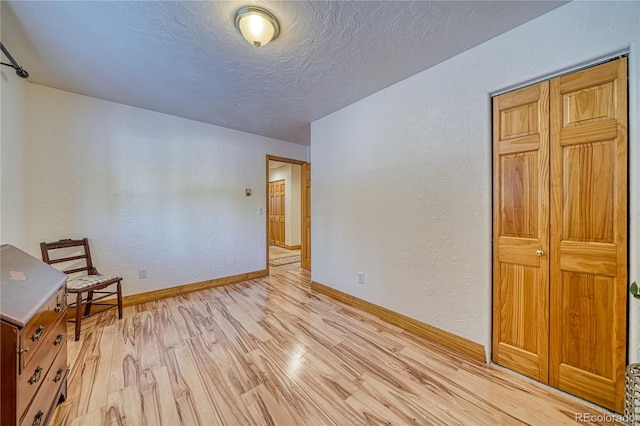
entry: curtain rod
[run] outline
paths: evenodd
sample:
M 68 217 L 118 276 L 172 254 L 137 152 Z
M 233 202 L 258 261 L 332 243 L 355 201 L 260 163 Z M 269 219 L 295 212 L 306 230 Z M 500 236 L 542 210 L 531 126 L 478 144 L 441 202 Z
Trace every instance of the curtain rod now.
M 15 69 L 18 76 L 25 79 L 29 77 L 29 73 L 20 66 L 19 66 L 15 60 L 9 52 L 1 42 L 0 43 L 0 48 L 3 53 L 4 53 L 11 63 L 0 62 L 1 65 L 6 65 L 11 67 Z

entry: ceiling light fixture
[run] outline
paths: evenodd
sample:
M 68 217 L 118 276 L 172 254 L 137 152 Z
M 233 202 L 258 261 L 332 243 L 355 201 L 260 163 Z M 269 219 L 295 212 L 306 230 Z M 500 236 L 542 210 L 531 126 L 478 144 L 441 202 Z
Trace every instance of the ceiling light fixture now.
M 279 35 L 279 24 L 276 18 L 271 13 L 264 9 L 259 7 L 248 6 L 240 9 L 236 12 L 235 19 L 235 23 L 236 27 L 247 41 L 257 47 L 264 46 Z

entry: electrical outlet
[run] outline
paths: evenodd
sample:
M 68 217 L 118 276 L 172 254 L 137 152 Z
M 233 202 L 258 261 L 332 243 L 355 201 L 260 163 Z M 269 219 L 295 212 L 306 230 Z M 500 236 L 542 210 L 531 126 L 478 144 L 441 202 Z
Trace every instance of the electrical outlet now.
M 364 285 L 364 273 L 360 272 L 358 274 L 358 284 Z
M 147 269 L 145 268 L 139 268 L 139 279 L 143 279 L 147 278 Z

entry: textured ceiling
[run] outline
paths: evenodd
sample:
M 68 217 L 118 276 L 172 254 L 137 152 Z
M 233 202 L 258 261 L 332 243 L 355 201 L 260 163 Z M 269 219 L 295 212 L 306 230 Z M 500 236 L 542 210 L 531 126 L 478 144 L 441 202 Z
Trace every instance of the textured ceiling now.
M 331 1 L 283 1 L 255 2 L 215 1 L 200 2 L 182 1 L 2 1 L 1 40 L 20 64 L 31 74 L 30 82 L 305 145 L 309 143 L 311 122 L 560 6 L 565 2 L 523 1 Z M 258 49 L 249 45 L 235 29 L 233 19 L 236 9 L 248 4 L 264 6 L 280 19 L 281 35 L 268 45 Z

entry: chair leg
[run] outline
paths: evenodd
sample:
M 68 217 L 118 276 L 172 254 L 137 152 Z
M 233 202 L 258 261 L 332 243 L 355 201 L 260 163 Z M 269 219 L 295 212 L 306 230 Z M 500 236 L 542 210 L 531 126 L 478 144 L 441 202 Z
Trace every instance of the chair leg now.
M 85 317 L 89 315 L 91 310 L 93 295 L 93 291 L 89 291 L 88 294 L 85 308 L 84 315 Z
M 75 341 L 78 341 L 80 336 L 81 322 L 82 315 L 81 311 L 82 307 L 82 293 L 78 292 L 76 297 L 75 316 Z
M 117 295 L 118 313 L 119 319 L 122 319 L 122 300 L 121 287 L 121 283 L 122 282 L 118 281 L 117 286 Z

